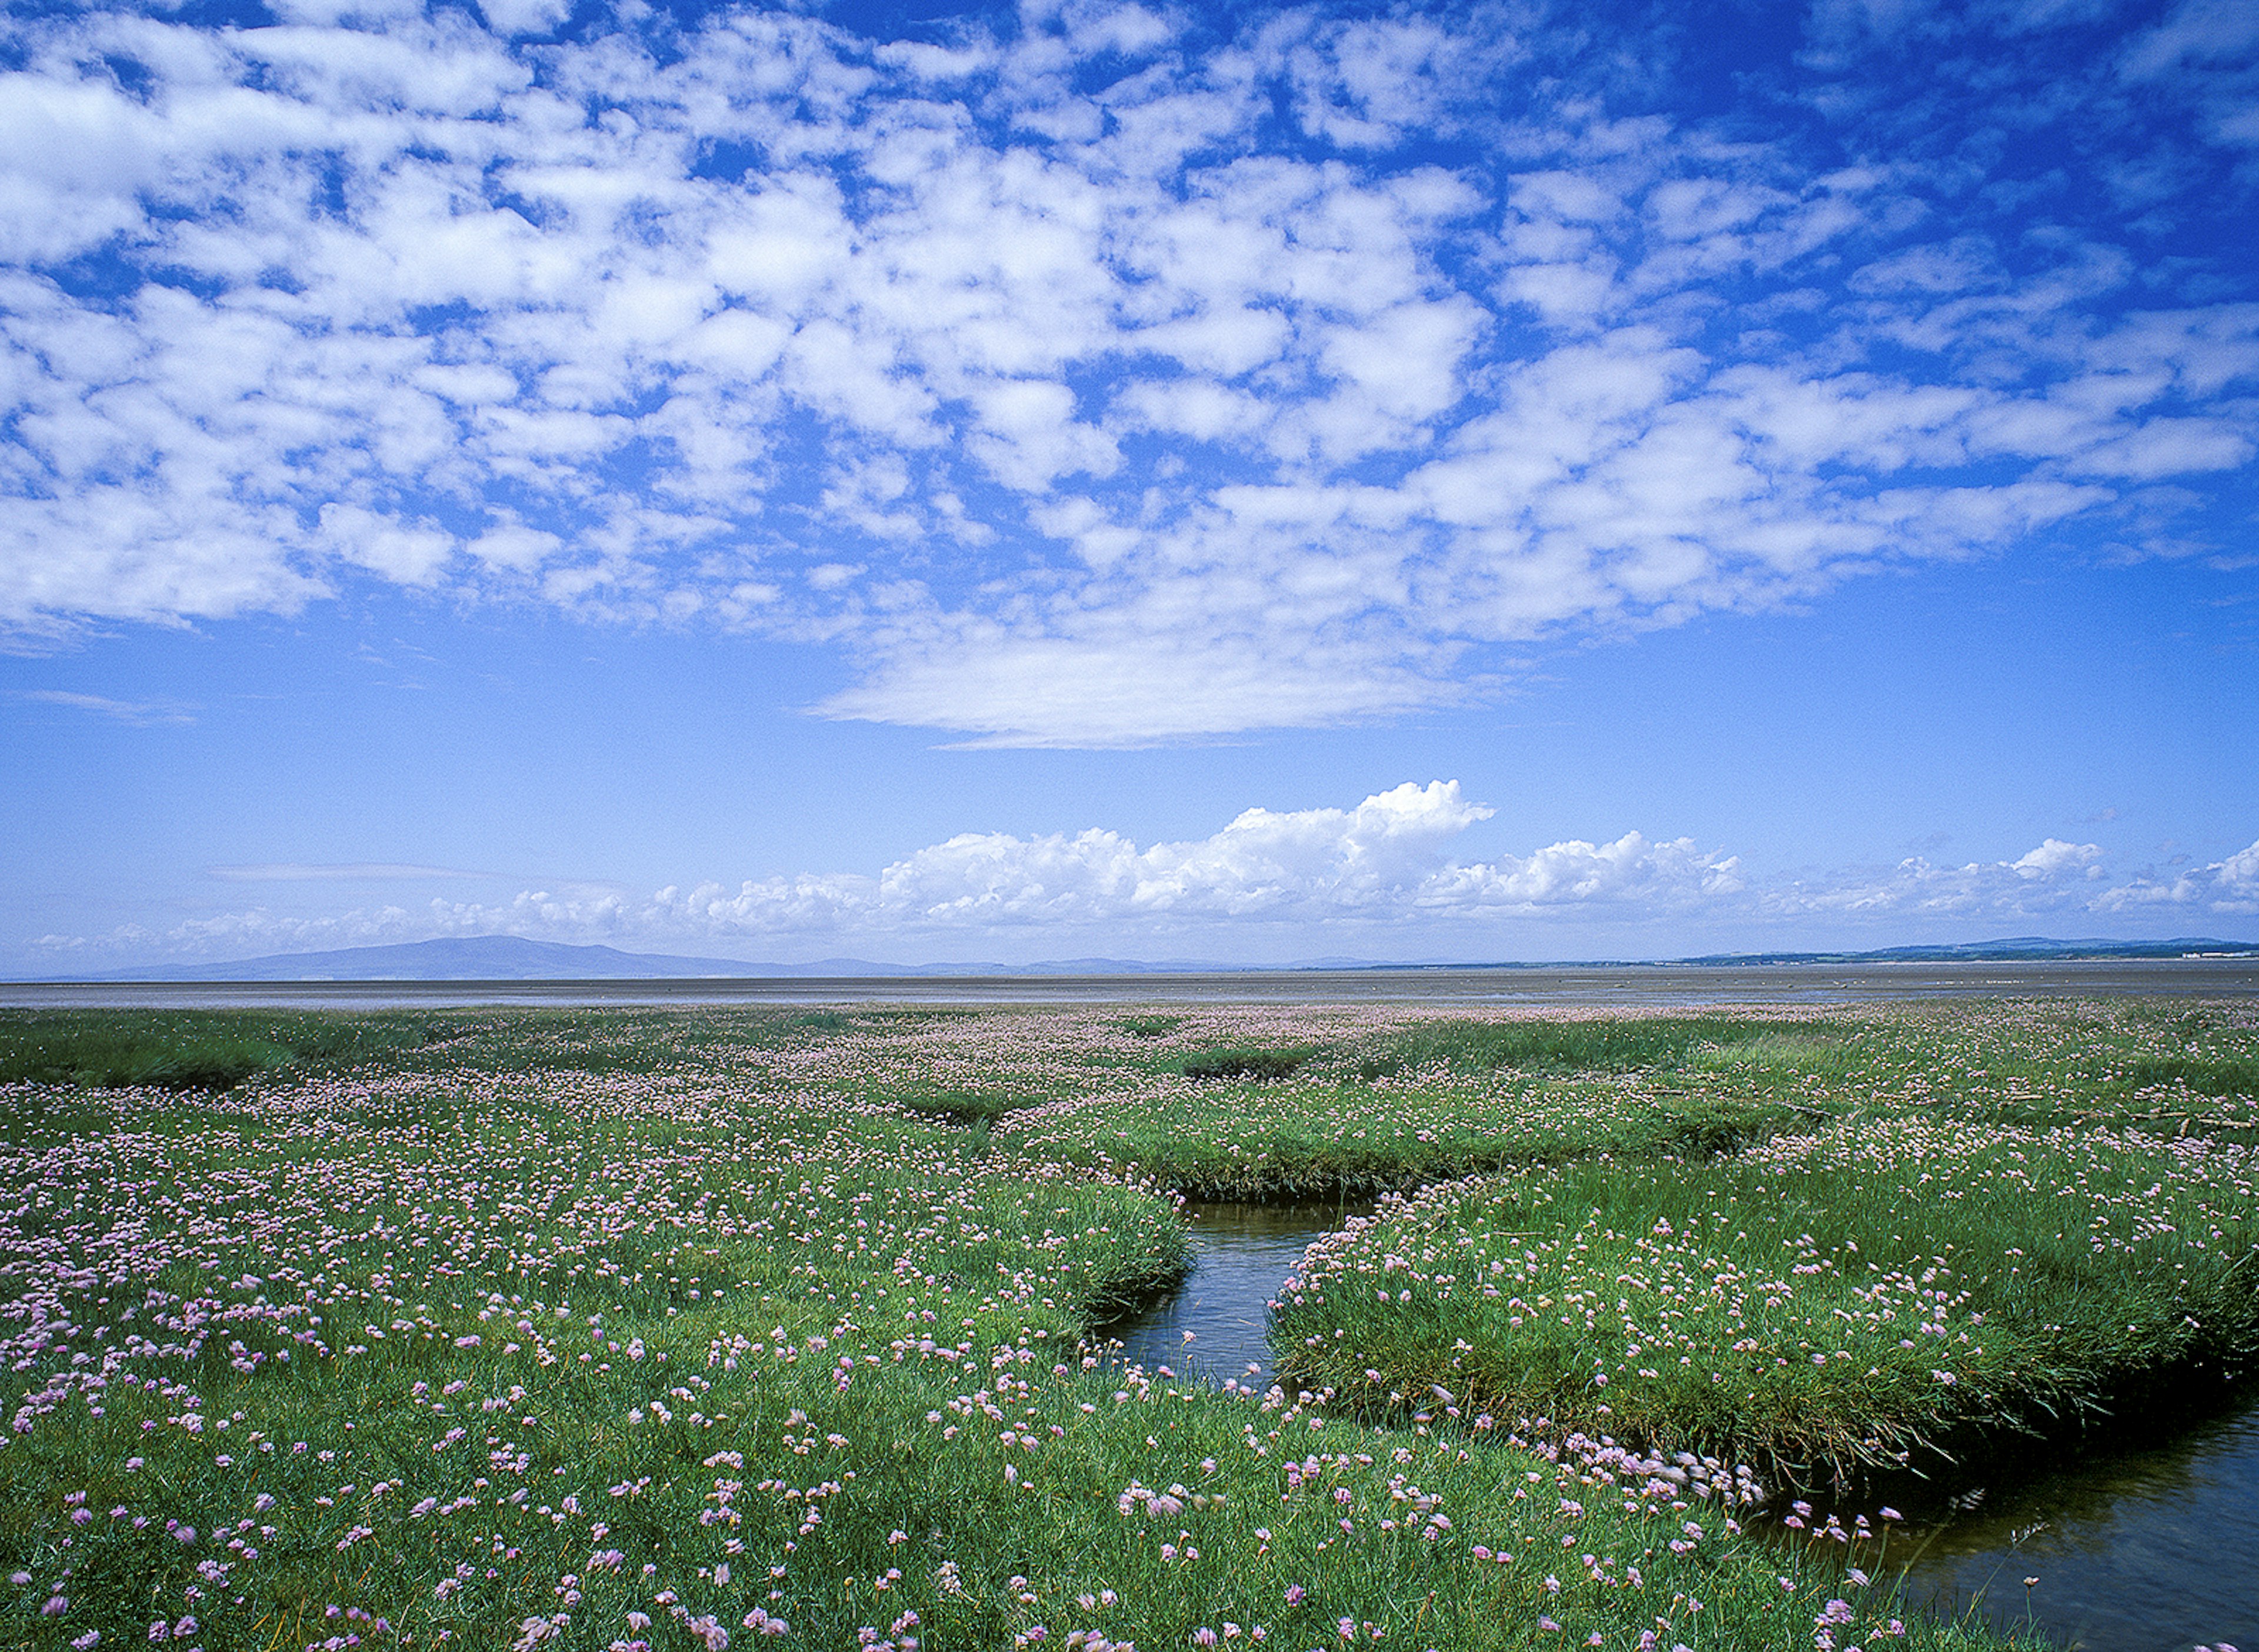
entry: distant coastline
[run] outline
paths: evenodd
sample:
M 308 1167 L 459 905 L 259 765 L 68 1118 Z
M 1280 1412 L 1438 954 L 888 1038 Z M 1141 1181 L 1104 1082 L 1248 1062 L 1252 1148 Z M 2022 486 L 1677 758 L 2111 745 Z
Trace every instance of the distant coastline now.
M 963 1007 L 1163 1003 L 1190 1006 L 1425 1005 L 1441 1013 L 1471 1008 L 1675 1012 L 1762 1005 L 1810 1008 L 1917 1000 L 2178 998 L 2194 1000 L 2259 1000 L 2259 949 L 2212 946 L 2165 954 L 2156 950 L 2095 957 L 2091 950 L 1917 958 L 1887 955 L 1842 959 L 1737 957 L 1709 961 L 1420 965 L 1350 964 L 1295 967 L 1158 966 L 1100 959 L 1023 968 L 963 965 L 891 969 L 840 960 L 795 971 L 720 960 L 663 960 L 702 966 L 676 973 L 598 972 L 585 960 L 580 972 L 426 976 L 296 972 L 250 979 L 203 978 L 0 983 L 0 1008 L 56 1009 L 166 1009 L 274 1008 L 352 1011 L 464 1008 L 668 1008 L 842 1005 Z
M 2186 936 L 2153 942 L 2013 937 L 1957 944 L 1904 946 L 1859 951 L 1774 951 L 1703 955 L 1682 958 L 1525 961 L 1386 961 L 1332 958 L 1272 965 L 1244 965 L 1201 960 L 1151 961 L 1091 958 L 1013 965 L 973 962 L 900 965 L 848 958 L 792 964 L 631 952 L 603 945 L 576 945 L 497 935 L 259 957 L 201 965 L 161 965 L 98 972 L 0 978 L 9 985 L 62 986 L 132 984 L 586 982 L 651 980 L 874 980 L 894 978 L 955 979 L 1518 972 L 1658 969 L 1737 970 L 1762 967 L 1967 964 L 2126 963 L 2163 960 L 2259 961 L 2259 942 Z

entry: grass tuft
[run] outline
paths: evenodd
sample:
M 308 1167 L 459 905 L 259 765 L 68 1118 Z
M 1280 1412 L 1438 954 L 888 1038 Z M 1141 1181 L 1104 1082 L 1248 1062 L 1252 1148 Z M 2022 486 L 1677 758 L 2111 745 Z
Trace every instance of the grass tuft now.
M 1178 1069 L 1186 1078 L 1198 1081 L 1250 1079 L 1260 1082 L 1273 1082 L 1293 1077 L 1308 1065 L 1315 1052 L 1308 1048 L 1266 1049 L 1244 1047 L 1208 1050 L 1184 1057 Z

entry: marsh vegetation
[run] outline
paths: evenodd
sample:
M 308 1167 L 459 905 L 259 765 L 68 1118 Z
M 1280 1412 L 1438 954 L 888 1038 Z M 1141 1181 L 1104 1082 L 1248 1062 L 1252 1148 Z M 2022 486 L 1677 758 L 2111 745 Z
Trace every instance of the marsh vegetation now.
M 2259 1354 L 2259 1018 L 2241 1008 L 2113 1003 L 1661 1016 L 1429 1016 L 1394 1009 L 267 1014 L 0 1017 L 0 1349 L 15 1383 L 0 1470 L 0 1644 L 205 1647 L 1740 1647 L 1993 1644 L 1975 1620 L 1935 1621 L 1896 1604 L 1885 1570 L 1847 1570 L 1836 1543 L 1789 1551 L 1747 1529 L 1799 1496 L 1994 1458 L 2109 1427 L 2127 1404 L 2198 1404 L 2231 1390 Z M 1108 1362 L 1091 1329 L 1183 1272 L 1181 1196 L 1380 1200 L 1309 1256 L 1278 1298 L 1279 1387 L 1247 1397 Z

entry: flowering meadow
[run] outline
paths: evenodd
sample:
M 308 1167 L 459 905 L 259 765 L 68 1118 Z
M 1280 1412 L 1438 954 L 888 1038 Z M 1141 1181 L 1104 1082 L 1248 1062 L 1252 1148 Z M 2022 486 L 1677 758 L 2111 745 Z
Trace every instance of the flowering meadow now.
M 1947 1469 L 1944 1454 L 1983 1450 L 1988 1435 L 2042 1433 L 2106 1412 L 2149 1385 L 2219 1387 L 2259 1356 L 2259 1157 L 2243 1145 L 1906 1121 L 1782 1138 L 1737 1157 L 1700 1164 L 1601 1161 L 1452 1182 L 1386 1207 L 1317 1248 L 1283 1292 L 1273 1337 L 1288 1344 L 1284 1376 L 1371 1405 L 1447 1384 L 1471 1406 L 1547 1413 L 1668 1447 L 1728 1450 L 1759 1459 L 1769 1478 L 1842 1478 L 1861 1469 Z
M 0 1646 L 35 1648 L 1345 1648 L 1985 1647 L 1988 1631 L 1906 1613 L 1841 1525 L 1799 1549 L 1758 1535 L 1806 1483 L 1935 1447 L 1960 1451 L 2241 1372 L 2253 1352 L 2259 1025 L 2247 1010 L 2119 1004 L 1657 1017 L 1417 1016 L 1398 1009 L 96 1015 L 0 1015 L 0 1349 L 11 1383 L 0 1454 Z M 1095 1327 L 1182 1275 L 1187 1253 L 1179 1193 L 1397 1193 L 1282 1279 L 1273 1333 L 1286 1381 L 1260 1396 L 1111 1359 Z

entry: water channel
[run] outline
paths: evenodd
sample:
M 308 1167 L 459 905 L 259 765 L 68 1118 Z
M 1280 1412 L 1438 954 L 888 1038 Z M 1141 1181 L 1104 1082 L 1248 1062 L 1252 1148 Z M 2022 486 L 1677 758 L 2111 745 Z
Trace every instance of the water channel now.
M 1268 1304 L 1310 1245 L 1355 1216 L 1371 1214 L 1372 1205 L 1329 1200 L 1269 1204 L 1188 1201 L 1184 1209 L 1194 1248 L 1192 1271 L 1179 1291 L 1133 1316 L 1101 1328 L 1103 1335 L 1122 1342 L 1121 1359 L 1155 1371 L 1265 1392 L 1272 1382 L 1272 1350 L 1268 1339 Z
M 2259 1648 L 2259 1404 L 2250 1404 L 2172 1435 L 2114 1452 L 2089 1450 L 1956 1513 L 1896 1527 L 1879 1568 L 1870 1553 L 1860 1563 L 1904 1577 L 1908 1604 L 1946 1615 L 1979 1614 L 2003 1630 L 2030 1629 L 2077 1652 L 2183 1652 L 2198 1644 Z M 1187 1206 L 1194 1252 L 1193 1270 L 1178 1292 L 1104 1329 L 1122 1345 L 1121 1357 L 1155 1371 L 1263 1392 L 1272 1380 L 1267 1305 L 1308 1246 L 1370 1206 L 1327 1202 L 1269 1206 L 1217 1202 Z

